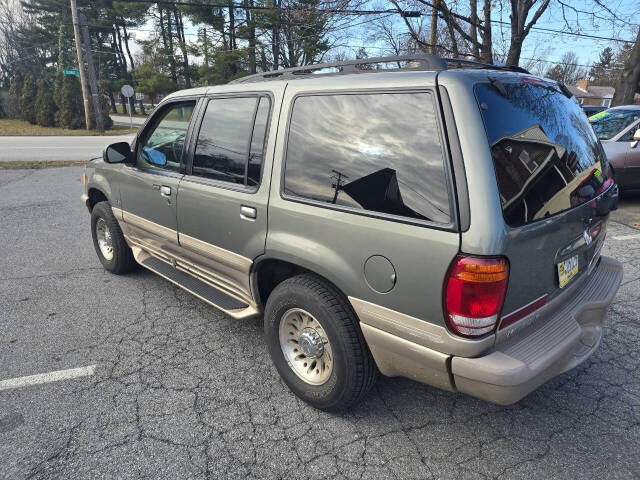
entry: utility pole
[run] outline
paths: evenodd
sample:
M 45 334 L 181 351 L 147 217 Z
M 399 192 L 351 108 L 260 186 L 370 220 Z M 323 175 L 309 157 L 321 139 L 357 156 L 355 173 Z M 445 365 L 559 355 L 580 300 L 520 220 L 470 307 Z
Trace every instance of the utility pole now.
M 281 14 L 281 0 L 273 0 L 276 13 L 276 18 L 275 23 L 272 30 L 273 42 L 272 48 L 273 62 L 273 70 L 277 70 L 279 67 L 280 38 Z
M 96 76 L 93 59 L 91 45 L 88 28 L 88 23 L 85 15 L 80 12 L 79 17 L 81 23 L 87 63 L 91 93 L 93 100 L 93 105 L 95 116 L 95 125 L 100 133 L 104 133 L 104 121 L 98 89 Z
M 90 106 L 89 97 L 90 96 L 85 74 L 82 50 L 82 45 L 79 28 L 77 5 L 76 0 L 70 0 L 71 10 L 77 56 L 79 73 L 82 88 L 85 116 L 86 129 L 90 130 L 92 127 Z
M 350 177 L 334 169 L 332 169 L 333 174 L 331 177 L 331 179 L 334 183 L 331 185 L 334 190 L 334 196 L 331 203 L 336 204 L 339 191 L 342 190 L 343 184 L 343 179 L 347 179 Z
M 207 31 L 206 27 L 203 27 L 202 30 L 203 38 L 203 42 L 204 54 L 205 64 L 208 69 L 209 66 L 209 52 L 207 35 Z

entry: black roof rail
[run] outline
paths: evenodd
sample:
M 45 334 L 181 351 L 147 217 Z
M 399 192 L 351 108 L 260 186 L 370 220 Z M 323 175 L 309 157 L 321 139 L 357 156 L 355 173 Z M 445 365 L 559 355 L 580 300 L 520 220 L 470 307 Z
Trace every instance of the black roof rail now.
M 472 60 L 456 58 L 441 58 L 448 64 L 458 65 L 461 67 L 475 68 L 482 69 L 488 69 L 510 71 L 521 73 L 530 74 L 528 70 L 518 66 L 496 65 L 479 62 Z
M 273 80 L 287 80 L 300 78 L 307 75 L 327 76 L 360 73 L 370 73 L 382 71 L 439 71 L 456 66 L 460 68 L 479 68 L 511 71 L 525 73 L 530 73 L 521 67 L 492 65 L 463 59 L 443 58 L 436 55 L 424 53 L 410 55 L 378 57 L 309 65 L 259 73 L 239 78 L 229 82 L 234 84 L 241 83 L 249 83 Z M 389 67 L 381 68 L 375 67 L 381 64 L 389 64 Z M 324 73 L 323 70 L 331 70 Z
M 422 53 L 413 55 L 378 57 L 309 65 L 259 73 L 234 80 L 228 83 L 247 83 L 272 80 L 280 80 L 298 78 L 303 75 L 330 75 L 364 73 L 371 73 L 379 70 L 375 68 L 375 64 L 391 64 L 390 68 L 380 69 L 386 71 L 409 71 L 413 70 L 426 71 L 445 70 L 447 66 L 443 59 L 433 54 Z M 330 72 L 321 72 L 326 69 L 335 70 Z M 407 63 L 402 67 L 400 63 Z M 398 65 L 394 68 L 393 63 Z

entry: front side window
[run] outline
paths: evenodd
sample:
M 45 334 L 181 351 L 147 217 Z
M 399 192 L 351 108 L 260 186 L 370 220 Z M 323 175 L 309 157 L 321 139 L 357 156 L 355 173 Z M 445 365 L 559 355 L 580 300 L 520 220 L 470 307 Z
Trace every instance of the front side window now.
M 415 93 L 351 94 L 302 96 L 296 99 L 293 107 L 286 156 L 284 190 L 285 194 L 344 207 L 441 223 L 450 222 L 449 201 L 444 163 L 431 92 Z
M 137 155 L 137 166 L 142 167 L 149 167 L 175 171 L 179 171 L 184 146 L 184 142 L 194 108 L 196 102 L 179 103 L 168 106 L 160 115 L 146 134 L 140 144 Z
M 208 103 L 198 136 L 193 163 L 193 175 L 241 185 L 255 186 L 259 183 L 268 113 L 269 113 L 269 97 L 231 97 L 213 99 Z

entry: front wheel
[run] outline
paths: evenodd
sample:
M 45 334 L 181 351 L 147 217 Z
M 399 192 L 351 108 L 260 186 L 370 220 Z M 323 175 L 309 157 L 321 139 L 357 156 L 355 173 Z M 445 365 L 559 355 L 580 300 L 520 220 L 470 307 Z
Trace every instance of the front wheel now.
M 286 280 L 279 284 L 269 296 L 265 311 L 264 327 L 267 346 L 274 364 L 286 384 L 298 397 L 319 409 L 329 411 L 338 411 L 348 408 L 361 400 L 374 385 L 377 375 L 377 369 L 359 327 L 357 318 L 342 295 L 332 285 L 315 275 L 304 274 Z
M 106 270 L 115 274 L 122 274 L 130 272 L 137 266 L 131 250 L 125 240 L 119 224 L 112 212 L 111 206 L 107 201 L 97 203 L 93 208 L 91 215 L 91 227 L 94 246 L 99 259 Z

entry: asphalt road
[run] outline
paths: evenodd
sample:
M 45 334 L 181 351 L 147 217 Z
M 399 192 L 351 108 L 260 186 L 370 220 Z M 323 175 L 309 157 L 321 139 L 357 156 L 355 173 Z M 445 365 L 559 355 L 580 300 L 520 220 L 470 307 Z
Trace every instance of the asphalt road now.
M 109 144 L 121 141 L 131 141 L 134 135 L 125 135 L 123 136 L 0 136 L 0 163 L 4 161 L 82 161 L 101 156 L 104 149 Z
M 58 479 L 139 478 L 159 479 L 292 478 L 509 478 L 546 479 L 638 478 L 640 474 L 640 236 L 640 231 L 611 221 L 604 252 L 625 262 L 625 278 L 609 313 L 601 347 L 587 363 L 551 381 L 515 405 L 505 408 L 401 379 L 382 378 L 365 401 L 351 412 L 335 415 L 319 412 L 296 399 L 279 379 L 263 344 L 260 319 L 235 321 L 151 273 L 141 270 L 125 277 L 106 274 L 93 252 L 86 211 L 79 201 L 81 167 L 52 169 L 0 171 L 0 382 L 12 378 L 95 365 L 95 375 L 0 391 L 0 479 Z

